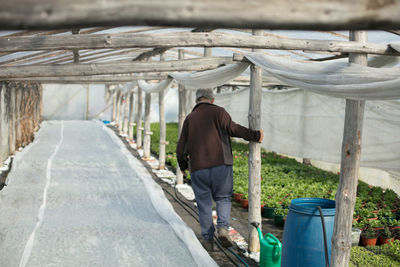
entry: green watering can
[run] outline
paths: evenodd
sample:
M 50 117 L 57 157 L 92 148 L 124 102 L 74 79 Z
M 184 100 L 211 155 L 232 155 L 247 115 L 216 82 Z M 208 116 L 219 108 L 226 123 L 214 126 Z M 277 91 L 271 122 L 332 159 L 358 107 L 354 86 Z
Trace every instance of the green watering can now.
M 281 259 L 282 245 L 280 241 L 273 235 L 269 233 L 267 233 L 264 237 L 259 227 L 259 223 L 253 222 L 250 224 L 255 227 L 257 230 L 259 235 L 261 251 L 260 252 L 260 262 L 259 266 L 262 267 L 280 267 L 281 265 Z

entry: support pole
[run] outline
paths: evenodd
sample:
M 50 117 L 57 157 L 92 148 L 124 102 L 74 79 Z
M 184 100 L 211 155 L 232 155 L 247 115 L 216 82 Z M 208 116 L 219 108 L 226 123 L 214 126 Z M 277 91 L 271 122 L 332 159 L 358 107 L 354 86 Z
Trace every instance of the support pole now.
M 137 149 L 141 149 L 142 147 L 142 130 L 143 132 L 142 123 L 142 104 L 143 100 L 142 95 L 142 90 L 139 85 L 138 90 L 138 109 L 137 113 L 136 134 L 136 139 Z
M 144 160 L 148 160 L 150 159 L 150 155 L 151 135 L 150 113 L 151 101 L 151 93 L 146 92 L 145 97 L 145 117 L 144 128 L 144 132 L 143 157 Z
M 6 122 L 6 115 L 7 117 L 6 110 L 6 103 L 5 98 L 6 92 L 7 90 L 4 84 L 4 82 L 0 88 L 0 167 L 4 166 L 3 165 L 3 161 L 7 158 L 8 154 L 8 144 L 7 146 L 8 140 L 8 130 L 6 127 L 7 123 Z
M 251 252 L 258 252 L 260 249 L 259 239 L 257 231 L 250 223 L 253 222 L 259 222 L 261 228 L 261 144 L 257 142 L 249 142 L 249 158 L 248 162 L 249 174 L 249 184 L 248 188 L 249 204 L 248 218 L 249 240 L 249 245 L 248 250 Z M 249 124 L 249 129 L 258 130 L 261 128 L 261 110 L 262 88 L 262 69 L 251 64 L 251 82 L 250 89 L 249 112 L 248 116 Z M 253 35 L 262 35 L 262 30 L 253 30 Z
M 160 129 L 160 133 L 159 154 L 159 169 L 161 170 L 165 169 L 166 148 L 166 131 L 165 110 L 165 100 L 164 102 L 165 95 L 165 91 L 164 89 L 159 92 L 159 111 Z M 160 54 L 160 61 L 164 61 L 164 54 Z
M 116 118 L 117 101 L 117 91 L 116 87 L 113 91 L 112 96 L 112 121 L 115 122 Z
M 120 112 L 121 96 L 121 90 L 119 89 L 115 89 L 117 90 L 116 97 L 116 115 L 115 120 L 117 127 L 119 122 L 120 116 Z
M 124 117 L 125 105 L 125 100 L 126 96 L 121 91 L 120 107 L 119 111 L 120 111 L 118 123 L 118 128 L 120 133 L 122 133 Z
M 128 127 L 129 119 L 130 113 L 129 115 L 130 107 L 130 92 L 129 90 L 126 94 L 125 98 L 124 109 L 124 115 L 123 128 L 122 130 L 124 134 L 128 134 Z
M 22 144 L 22 133 L 21 128 L 22 122 L 22 118 L 21 111 L 22 113 L 21 106 L 22 92 L 21 88 L 17 87 L 16 90 L 16 122 L 15 126 L 16 130 L 15 129 L 16 135 L 16 148 L 19 148 Z
M 344 130 L 342 146 L 341 163 L 340 178 L 338 190 L 336 194 L 336 210 L 333 235 L 332 240 L 331 267 L 349 266 L 351 244 L 352 221 L 354 210 L 358 180 L 359 167 L 359 163 L 361 152 L 361 143 L 363 123 L 365 101 L 350 100 L 346 99 L 346 104 Z M 367 42 L 367 31 L 350 31 L 350 41 Z M 367 66 L 367 54 L 350 54 L 349 58 L 349 62 Z
M 186 114 L 186 99 L 187 99 L 186 95 L 186 91 L 183 85 L 179 84 L 178 90 L 179 92 L 179 103 L 178 124 L 178 136 L 180 136 L 182 130 L 183 124 Z M 176 180 L 177 184 L 183 184 L 183 175 L 179 167 L 177 167 L 176 172 Z M 184 59 L 185 55 L 184 54 L 184 50 L 179 48 L 178 53 L 178 58 L 179 60 Z
M 14 155 L 16 150 L 16 136 L 15 132 L 16 116 L 16 87 L 13 87 L 9 88 L 10 92 L 9 107 L 9 151 L 10 155 Z
M 133 128 L 135 124 L 134 121 L 134 89 L 131 89 L 131 90 L 129 94 L 129 110 L 128 135 L 130 141 L 134 140 L 133 139 L 133 136 L 134 128 Z

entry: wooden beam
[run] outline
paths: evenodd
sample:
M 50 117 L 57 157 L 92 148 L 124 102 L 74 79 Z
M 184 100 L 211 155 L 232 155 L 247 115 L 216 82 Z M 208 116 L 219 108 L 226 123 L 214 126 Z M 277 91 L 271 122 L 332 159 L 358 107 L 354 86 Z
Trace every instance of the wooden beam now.
M 102 75 L 94 76 L 77 76 L 55 77 L 36 77 L 14 78 L 0 78 L 0 80 L 8 80 L 29 81 L 38 81 L 42 83 L 65 83 L 70 84 L 93 83 L 119 83 L 130 82 L 136 80 L 153 80 L 166 79 L 169 75 L 166 73 L 162 73 L 158 74 L 139 75 L 123 76 L 106 76 Z
M 362 53 L 392 55 L 400 55 L 400 53 L 390 47 L 386 44 L 382 44 L 352 41 L 352 42 L 345 41 L 325 40 L 299 39 L 271 36 L 236 35 L 227 33 L 217 32 L 208 33 L 198 32 L 178 32 L 180 33 L 156 34 L 105 34 L 54 36 L 36 36 L 0 37 L 0 46 L 2 51 L 9 52 L 43 50 L 89 49 L 122 48 L 132 48 L 136 47 L 149 48 L 157 47 L 161 48 L 184 47 L 228 47 L 262 49 L 296 50 L 337 52 L 350 53 Z
M 39 0 L 17 0 L 13 1 L 1 0 L 0 21 L 0 29 L 44 29 L 105 26 L 140 25 L 177 26 L 196 27 L 200 26 L 213 27 L 260 28 L 281 29 L 318 29 L 322 30 L 337 29 L 376 29 L 380 28 L 395 29 L 400 28 L 400 1 L 381 1 L 359 0 L 348 1 L 338 0 L 312 0 L 299 2 L 290 0 L 254 0 L 250 2 L 239 0 L 205 0 L 201 1 L 191 0 L 182 1 L 178 0 L 116 0 L 112 1 L 96 0 L 71 0 L 67 1 Z
M 151 57 L 163 54 L 170 48 L 165 48 L 157 47 L 153 49 L 153 50 L 145 52 L 139 55 L 132 60 L 135 61 L 139 61 L 144 60 Z M 208 32 L 213 30 L 215 29 L 205 29 L 197 28 L 195 29 L 194 29 L 190 32 Z
M 0 79 L 31 77 L 44 77 L 55 76 L 59 77 L 66 76 L 85 76 L 90 75 L 113 74 L 133 73 L 142 72 L 153 72 L 176 71 L 198 71 L 217 68 L 222 65 L 234 63 L 231 57 L 209 57 L 207 58 L 188 59 L 157 62 L 139 62 L 117 63 L 89 64 L 75 64 L 53 65 L 28 65 L 20 66 L 0 67 Z
M 336 195 L 336 210 L 332 242 L 331 267 L 348 266 L 350 259 L 352 223 L 356 199 L 359 171 L 359 167 L 361 152 L 361 144 L 363 124 L 365 101 L 350 100 L 346 98 L 346 105 L 344 127 L 341 156 L 341 165 L 339 186 Z M 349 62 L 367 66 L 367 55 L 360 55 L 350 54 Z M 367 41 L 367 33 L 364 31 L 350 31 L 350 40 Z

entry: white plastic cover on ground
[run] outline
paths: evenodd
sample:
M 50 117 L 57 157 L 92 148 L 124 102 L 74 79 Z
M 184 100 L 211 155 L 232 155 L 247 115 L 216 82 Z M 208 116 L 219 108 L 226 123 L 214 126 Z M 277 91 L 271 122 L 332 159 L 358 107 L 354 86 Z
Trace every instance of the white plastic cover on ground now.
M 262 146 L 268 150 L 288 155 L 335 163 L 340 163 L 345 111 L 345 99 L 329 97 L 298 89 L 277 91 L 263 91 L 262 104 L 261 125 L 266 134 Z M 361 159 L 361 166 L 394 171 L 400 171 L 400 101 L 366 101 L 365 116 L 363 128 Z M 233 120 L 243 125 L 248 125 L 249 89 L 216 95 L 216 104 L 225 108 L 231 115 Z
M 171 85 L 173 81 L 173 79 L 169 77 L 167 79 L 160 82 L 161 83 L 152 84 L 145 82 L 147 81 L 142 80 L 138 80 L 138 84 L 140 88 L 142 88 L 144 92 L 149 93 L 154 93 L 159 92 L 162 90 L 168 90 Z
M 345 62 L 300 62 L 286 58 L 275 56 L 269 56 L 259 53 L 250 53 L 245 56 L 253 63 L 285 83 L 297 87 L 310 90 L 316 93 L 337 97 L 362 100 L 377 100 L 396 99 L 400 98 L 400 68 L 375 68 L 351 64 L 350 66 Z
M 233 64 L 222 67 L 212 70 L 198 72 L 188 73 L 180 73 L 176 72 L 168 74 L 172 77 L 179 83 L 185 86 L 185 88 L 191 90 L 195 90 L 201 88 L 213 88 L 224 84 L 232 80 L 244 72 L 248 68 L 249 64 L 247 63 L 239 63 L 237 64 Z
M 1 191 L 0 213 L 2 218 L 0 222 L 0 267 L 29 266 L 196 266 L 217 266 L 203 248 L 192 231 L 176 214 L 160 188 L 140 162 L 128 152 L 123 143 L 108 129 L 104 125 L 91 121 L 72 121 L 56 122 L 44 122 L 34 142 L 16 155 L 11 172 L 8 177 L 8 186 Z

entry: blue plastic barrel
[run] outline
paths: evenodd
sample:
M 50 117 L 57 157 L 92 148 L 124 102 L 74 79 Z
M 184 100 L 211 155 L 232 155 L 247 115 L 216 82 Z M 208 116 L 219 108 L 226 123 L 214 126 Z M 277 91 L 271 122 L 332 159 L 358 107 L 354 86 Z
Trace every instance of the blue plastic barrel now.
M 320 206 L 323 212 L 325 223 L 329 260 L 330 262 L 331 248 L 331 240 L 333 232 L 335 209 L 335 201 L 327 199 L 313 198 L 299 198 L 291 201 L 284 229 L 283 237 L 282 256 L 282 267 L 326 267 L 325 258 L 324 239 L 320 213 L 317 207 Z

